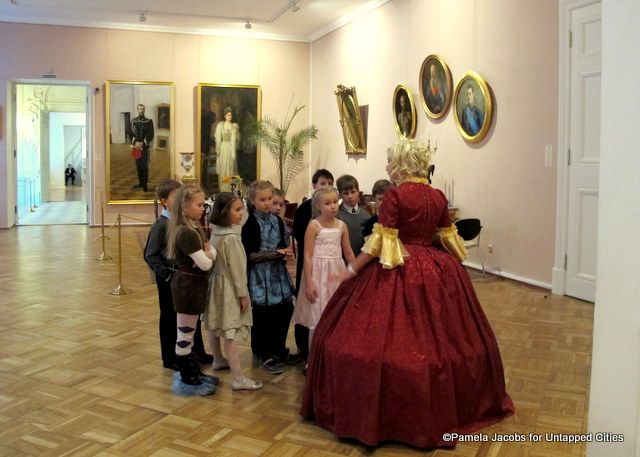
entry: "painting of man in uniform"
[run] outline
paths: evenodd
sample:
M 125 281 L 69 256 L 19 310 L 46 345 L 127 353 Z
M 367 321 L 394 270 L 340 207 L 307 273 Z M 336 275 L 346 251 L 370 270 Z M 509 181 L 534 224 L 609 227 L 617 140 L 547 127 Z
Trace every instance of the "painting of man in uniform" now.
M 159 120 L 158 115 L 164 111 L 168 112 L 171 101 L 171 93 L 172 87 L 170 83 L 161 84 L 107 81 L 107 115 L 108 119 L 107 152 L 109 202 L 125 201 L 138 202 L 152 201 L 158 184 L 171 176 L 171 134 L 170 125 L 167 119 Z M 164 143 L 159 145 L 156 133 L 160 123 L 165 129 L 162 136 Z
M 491 90 L 489 85 L 480 75 L 472 71 L 468 71 L 457 84 L 454 97 L 454 108 L 455 120 L 459 131 L 465 140 L 473 144 L 482 141 L 488 133 L 491 125 L 493 105 Z

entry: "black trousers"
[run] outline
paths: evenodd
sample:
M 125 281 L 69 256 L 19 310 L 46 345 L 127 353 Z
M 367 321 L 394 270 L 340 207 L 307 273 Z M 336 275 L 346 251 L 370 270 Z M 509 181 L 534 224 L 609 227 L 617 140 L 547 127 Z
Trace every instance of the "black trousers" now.
M 272 358 L 286 358 L 288 351 L 286 344 L 287 335 L 293 311 L 293 302 L 283 302 L 276 305 L 261 306 L 256 304 L 252 305 L 253 325 L 251 332 L 251 345 L 253 353 L 263 361 Z
M 147 191 L 148 174 L 149 162 L 149 148 L 147 147 L 145 148 L 141 148 L 141 156 L 139 159 L 135 159 L 137 175 L 140 187 L 142 185 L 143 190 Z
M 71 180 L 72 186 L 75 184 L 75 176 L 69 176 L 65 175 L 65 186 L 69 185 L 68 184 L 68 181 Z
M 156 275 L 156 282 L 158 293 L 160 310 L 159 325 L 159 331 L 162 361 L 164 366 L 170 367 L 174 364 L 176 355 L 175 348 L 177 337 L 177 320 L 176 313 L 174 309 L 170 283 L 161 278 Z M 204 348 L 200 320 L 198 320 L 194 336 L 193 349 L 193 353 L 204 353 Z

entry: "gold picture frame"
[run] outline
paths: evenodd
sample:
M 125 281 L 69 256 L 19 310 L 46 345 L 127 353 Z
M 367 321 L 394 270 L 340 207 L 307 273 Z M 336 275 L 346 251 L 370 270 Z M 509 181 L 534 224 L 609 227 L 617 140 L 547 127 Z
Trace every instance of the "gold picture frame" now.
M 483 140 L 491 127 L 493 106 L 491 89 L 485 80 L 477 73 L 473 71 L 466 72 L 457 84 L 453 98 L 455 122 L 460 133 L 467 142 L 474 144 Z
M 165 135 L 157 135 L 156 149 L 162 151 L 166 151 L 168 148 L 169 137 Z
M 411 92 L 407 86 L 403 84 L 399 84 L 394 91 L 392 103 L 392 108 L 394 115 L 394 122 L 397 133 L 402 138 L 412 138 L 415 136 L 417 127 L 417 116 L 416 109 Z
M 158 115 L 157 114 L 158 124 L 158 130 L 170 130 L 171 126 L 170 118 L 170 105 L 166 103 L 161 103 L 163 104 L 158 105 L 157 109 Z
M 420 92 L 422 105 L 426 113 L 430 118 L 437 119 L 444 117 L 448 111 L 452 97 L 453 87 L 451 72 L 445 61 L 438 55 L 433 54 L 426 57 L 422 64 L 420 72 Z
M 170 117 L 174 115 L 167 108 L 174 105 L 174 86 L 172 82 L 109 80 L 105 83 L 105 163 L 107 198 L 108 204 L 146 204 L 153 203 L 156 187 L 163 181 L 172 177 L 174 173 L 173 159 L 175 122 L 170 118 L 168 129 L 162 129 L 162 135 L 157 136 L 159 107 L 166 107 Z M 158 137 L 167 138 L 164 147 L 158 147 Z M 139 106 L 143 105 L 143 118 L 140 117 Z
M 355 87 L 347 87 L 340 84 L 334 92 L 336 96 L 339 113 L 339 121 L 342 128 L 343 138 L 345 146 L 345 152 L 348 154 L 366 154 L 366 139 L 364 131 L 364 125 L 366 121 L 363 117 L 362 111 L 358 103 L 356 91 Z
M 206 195 L 210 196 L 220 191 L 231 191 L 230 184 L 222 182 L 225 176 L 239 175 L 245 187 L 260 177 L 261 156 L 259 144 L 243 140 L 243 135 L 247 130 L 251 119 L 261 119 L 261 87 L 256 85 L 223 85 L 204 83 L 199 83 L 197 87 L 197 105 L 196 109 L 197 129 L 197 147 L 195 160 L 196 166 L 195 175 Z M 235 160 L 218 163 L 218 159 L 232 149 L 235 153 Z M 231 108 L 231 123 L 223 135 L 226 108 Z

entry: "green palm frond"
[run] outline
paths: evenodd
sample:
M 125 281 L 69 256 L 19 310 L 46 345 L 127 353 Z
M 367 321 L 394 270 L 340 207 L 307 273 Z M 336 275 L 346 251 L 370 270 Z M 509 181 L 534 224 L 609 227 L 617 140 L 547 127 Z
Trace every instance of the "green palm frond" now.
M 284 121 L 280 123 L 274 118 L 267 116 L 260 120 L 254 118 L 250 119 L 246 128 L 248 138 L 252 141 L 263 144 L 269 151 L 277 166 L 279 186 L 285 196 L 293 179 L 304 170 L 304 153 L 303 148 L 312 140 L 318 138 L 318 130 L 316 126 L 312 125 L 302 129 L 289 136 L 289 129 L 296 115 L 303 109 L 305 105 L 298 105 L 293 108 L 291 115 L 287 114 Z

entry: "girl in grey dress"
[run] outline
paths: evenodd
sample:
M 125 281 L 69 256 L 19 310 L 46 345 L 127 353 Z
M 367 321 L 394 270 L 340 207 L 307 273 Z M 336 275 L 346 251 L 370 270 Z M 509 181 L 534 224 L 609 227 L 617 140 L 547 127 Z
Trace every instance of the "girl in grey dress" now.
M 228 192 L 221 192 L 216 196 L 211 216 L 212 230 L 211 243 L 219 254 L 210 281 L 210 296 L 204 316 L 204 321 L 209 331 L 210 344 L 214 354 L 213 369 L 220 369 L 230 367 L 233 379 L 231 387 L 235 390 L 254 390 L 262 388 L 262 383 L 245 377 L 241 365 L 238 341 L 246 339 L 250 334 L 253 321 L 247 283 L 247 273 L 246 256 L 241 238 L 232 227 L 241 223 L 244 212 L 244 205 L 241 199 Z M 219 338 L 223 339 L 226 358 L 222 355 Z

